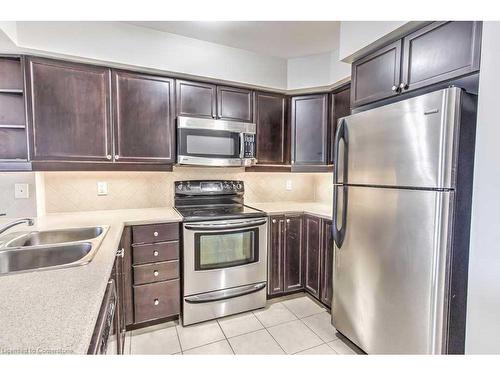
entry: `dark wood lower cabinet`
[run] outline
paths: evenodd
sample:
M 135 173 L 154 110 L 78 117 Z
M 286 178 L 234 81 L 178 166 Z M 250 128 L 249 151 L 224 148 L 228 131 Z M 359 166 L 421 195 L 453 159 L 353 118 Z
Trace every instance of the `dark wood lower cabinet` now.
M 320 261 L 321 239 L 320 233 L 321 229 L 321 219 L 313 216 L 305 215 L 304 220 L 305 244 L 304 248 L 305 254 L 305 289 L 318 299 L 320 295 Z
M 303 247 L 303 230 L 302 215 L 287 215 L 285 221 L 285 233 L 284 256 L 284 292 L 289 292 L 303 289 L 304 285 L 303 280 L 303 260 L 304 256 Z
M 321 262 L 320 281 L 321 285 L 320 290 L 320 301 L 331 308 L 331 304 L 333 295 L 333 272 L 334 250 L 332 231 L 332 222 L 329 220 L 322 220 L 321 249 Z
M 124 313 L 124 327 L 134 328 L 138 325 L 145 325 L 154 324 L 159 321 L 177 316 L 180 312 L 180 281 L 179 238 L 179 223 L 166 223 L 162 224 L 143 225 L 130 227 L 125 227 L 122 235 L 120 248 L 123 252 L 122 264 L 123 286 L 122 308 Z
M 311 215 L 295 215 L 275 215 L 270 217 L 270 228 L 268 262 L 268 293 L 270 297 L 303 290 L 315 297 L 326 306 L 330 307 L 333 293 L 332 277 L 333 273 L 333 242 L 331 234 L 331 221 Z

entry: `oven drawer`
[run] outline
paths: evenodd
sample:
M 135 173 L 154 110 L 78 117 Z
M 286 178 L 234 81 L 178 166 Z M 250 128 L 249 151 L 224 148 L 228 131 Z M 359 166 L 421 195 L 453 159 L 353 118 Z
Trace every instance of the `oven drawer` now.
M 138 226 L 132 226 L 132 238 L 134 244 L 145 243 L 152 243 L 164 241 L 179 240 L 179 223 L 165 223 L 163 224 L 144 225 Z
M 158 263 L 139 265 L 133 266 L 134 284 L 135 285 L 150 283 L 175 279 L 179 278 L 179 261 L 177 260 L 171 261 Z
M 173 316 L 179 314 L 180 308 L 180 298 L 179 279 L 160 282 L 149 284 L 134 286 L 134 297 L 135 323 Z
M 138 264 L 158 262 L 164 261 L 175 260 L 179 259 L 179 241 L 170 241 L 161 243 L 141 245 L 132 245 L 132 256 L 134 265 Z

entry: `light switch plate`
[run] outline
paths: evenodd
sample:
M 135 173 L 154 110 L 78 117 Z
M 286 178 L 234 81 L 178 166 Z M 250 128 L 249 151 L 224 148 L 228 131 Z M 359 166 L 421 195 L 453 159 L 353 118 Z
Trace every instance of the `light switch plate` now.
M 286 180 L 286 190 L 291 191 L 292 189 L 292 181 L 290 180 Z
M 97 182 L 97 195 L 100 196 L 104 196 L 108 194 L 108 189 L 107 182 Z
M 28 199 L 29 197 L 29 184 L 23 183 L 18 183 L 16 184 L 15 185 L 15 199 Z

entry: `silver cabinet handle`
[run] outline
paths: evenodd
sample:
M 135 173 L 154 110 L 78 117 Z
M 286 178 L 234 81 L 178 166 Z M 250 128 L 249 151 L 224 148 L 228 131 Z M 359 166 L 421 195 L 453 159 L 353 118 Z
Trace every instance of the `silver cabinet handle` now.
M 159 305 L 159 299 L 154 299 L 154 304 L 155 306 Z
M 408 84 L 407 84 L 403 82 L 401 84 L 400 82 L 399 88 L 400 90 L 404 90 L 408 89 Z
M 276 219 L 272 219 L 272 223 L 276 223 Z
M 115 158 L 114 156 L 115 160 L 119 160 L 120 156 L 119 155 L 115 155 Z
M 158 237 L 158 232 L 154 231 L 156 232 L 153 233 L 154 237 Z
M 156 258 L 159 254 L 157 250 L 156 249 L 153 253 L 153 254 Z
M 159 273 L 156 269 L 153 273 L 153 274 L 156 278 L 159 274 Z
M 113 157 L 109 154 L 105 157 L 109 160 L 113 159 L 111 158 Z
M 398 86 L 394 85 L 393 85 L 391 89 L 393 92 L 398 92 L 399 90 Z
M 286 223 L 290 223 L 290 219 L 286 219 Z

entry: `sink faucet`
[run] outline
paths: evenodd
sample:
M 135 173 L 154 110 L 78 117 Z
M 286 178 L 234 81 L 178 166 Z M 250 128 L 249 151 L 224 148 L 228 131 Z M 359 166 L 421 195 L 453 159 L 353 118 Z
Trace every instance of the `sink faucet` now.
M 27 223 L 28 226 L 32 226 L 35 224 L 34 223 L 33 219 L 29 218 L 25 218 L 17 220 L 8 223 L 0 227 L 0 234 L 13 227 L 20 224 Z

